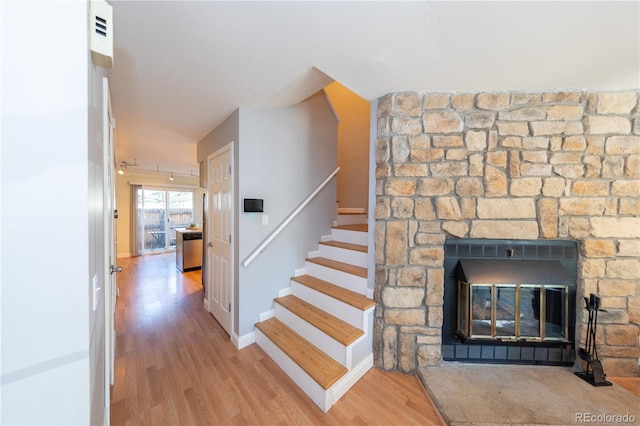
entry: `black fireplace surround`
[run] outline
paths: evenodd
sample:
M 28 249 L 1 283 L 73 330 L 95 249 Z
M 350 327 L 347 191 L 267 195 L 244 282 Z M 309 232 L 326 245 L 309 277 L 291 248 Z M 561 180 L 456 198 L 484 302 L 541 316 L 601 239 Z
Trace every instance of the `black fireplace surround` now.
M 574 365 L 575 357 L 575 336 L 577 256 L 576 242 L 559 240 L 498 240 L 476 239 L 447 239 L 444 246 L 445 256 L 444 302 L 442 336 L 442 356 L 445 361 L 504 364 Z

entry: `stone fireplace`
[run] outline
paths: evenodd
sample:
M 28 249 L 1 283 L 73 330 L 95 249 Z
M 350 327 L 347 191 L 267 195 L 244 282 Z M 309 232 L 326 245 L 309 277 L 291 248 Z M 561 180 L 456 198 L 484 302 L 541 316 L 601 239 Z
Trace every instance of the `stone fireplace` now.
M 444 246 L 444 289 L 442 338 L 442 358 L 446 361 L 493 363 L 559 365 L 572 365 L 575 359 L 575 305 L 577 250 L 574 242 L 557 240 L 499 240 L 477 239 L 447 239 Z
M 599 317 L 598 354 L 608 375 L 638 376 L 640 312 L 640 90 L 622 92 L 468 93 L 459 94 L 406 92 L 389 94 L 378 100 L 375 231 L 376 263 L 376 310 L 374 351 L 378 368 L 414 372 L 418 367 L 438 364 L 455 356 L 459 343 L 451 342 L 451 333 L 444 334 L 446 316 L 451 314 L 445 310 L 445 253 L 450 242 L 458 240 L 504 240 L 525 246 L 562 241 L 574 245 L 575 287 L 566 299 L 574 304 L 591 293 L 600 295 L 605 312 Z M 583 344 L 586 331 L 586 310 L 575 309 L 575 322 L 568 322 L 567 341 L 537 345 L 542 336 L 529 336 L 533 349 L 525 349 L 525 357 L 549 359 L 566 365 L 574 361 L 570 352 Z M 479 342 L 485 329 L 464 346 L 480 358 L 509 356 L 509 349 L 494 349 L 512 344 L 505 337 L 500 345 Z M 503 292 L 501 298 L 511 292 L 500 283 L 490 283 Z M 496 318 L 484 320 L 495 327 Z M 528 296 L 535 296 L 535 290 L 526 289 Z

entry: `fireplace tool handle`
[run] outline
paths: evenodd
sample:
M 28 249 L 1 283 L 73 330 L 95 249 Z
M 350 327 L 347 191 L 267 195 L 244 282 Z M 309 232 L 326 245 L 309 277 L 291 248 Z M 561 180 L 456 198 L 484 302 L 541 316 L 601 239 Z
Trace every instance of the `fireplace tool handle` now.
M 605 380 L 606 374 L 604 373 L 602 365 L 597 356 L 596 340 L 597 316 L 599 311 L 605 312 L 607 311 L 601 308 L 601 299 L 594 294 L 590 294 L 589 298 L 585 297 L 585 308 L 588 312 L 588 324 L 585 348 L 579 348 L 580 357 L 588 364 L 584 372 L 574 373 L 594 386 L 612 386 L 611 382 Z

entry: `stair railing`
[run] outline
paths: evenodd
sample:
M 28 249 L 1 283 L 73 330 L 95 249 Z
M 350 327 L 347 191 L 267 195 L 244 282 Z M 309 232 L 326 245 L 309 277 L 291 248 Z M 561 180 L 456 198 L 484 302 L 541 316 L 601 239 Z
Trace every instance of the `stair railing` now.
M 337 174 L 341 167 L 337 167 L 303 202 L 273 231 L 271 233 L 243 262 L 243 267 L 247 267 L 281 232 L 309 203 L 330 181 Z

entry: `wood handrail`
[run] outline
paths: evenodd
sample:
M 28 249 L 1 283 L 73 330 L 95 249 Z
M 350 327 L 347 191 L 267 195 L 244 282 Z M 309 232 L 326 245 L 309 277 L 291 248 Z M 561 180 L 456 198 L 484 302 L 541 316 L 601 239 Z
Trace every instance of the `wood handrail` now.
M 303 202 L 259 245 L 245 260 L 243 263 L 243 267 L 247 267 L 279 234 L 309 203 L 329 182 L 337 174 L 341 167 L 337 167 Z

